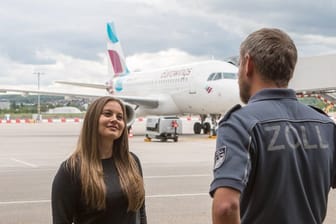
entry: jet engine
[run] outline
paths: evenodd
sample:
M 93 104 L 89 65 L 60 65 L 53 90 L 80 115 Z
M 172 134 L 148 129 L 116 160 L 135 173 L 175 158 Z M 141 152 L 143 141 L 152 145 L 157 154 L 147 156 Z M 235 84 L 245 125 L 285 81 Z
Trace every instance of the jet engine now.
M 135 121 L 136 117 L 135 113 L 135 109 L 132 106 L 132 105 L 125 102 L 123 102 L 125 106 L 127 119 L 127 127 L 130 128 L 133 124 Z

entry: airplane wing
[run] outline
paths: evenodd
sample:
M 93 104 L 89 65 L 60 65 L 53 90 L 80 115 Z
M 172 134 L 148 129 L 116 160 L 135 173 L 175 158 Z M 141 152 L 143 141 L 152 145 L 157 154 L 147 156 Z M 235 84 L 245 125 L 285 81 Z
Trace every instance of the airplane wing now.
M 115 95 L 114 97 L 118 98 L 122 100 L 131 104 L 132 104 L 143 107 L 150 109 L 154 109 L 158 107 L 159 105 L 159 100 L 157 99 L 152 98 L 148 97 L 144 97 L 128 96 L 121 96 Z
M 146 97 L 126 96 L 112 95 L 128 103 L 133 104 L 139 106 L 145 107 L 149 109 L 153 109 L 158 107 L 159 103 L 157 99 L 150 98 Z M 105 85 L 99 84 L 81 83 L 77 82 L 59 81 L 54 81 L 57 83 L 75 86 L 86 87 L 98 89 L 105 89 L 108 87 Z
M 7 92 L 21 93 L 24 95 L 35 94 L 46 95 L 61 96 L 80 97 L 87 97 L 92 98 L 104 96 L 106 95 L 105 92 L 102 92 L 102 94 L 96 94 L 78 93 L 65 92 L 57 91 L 52 91 L 40 90 L 24 89 L 6 88 L 4 88 L 0 87 L 0 93 L 9 93 Z
M 106 89 L 107 87 L 106 85 L 100 84 L 83 83 L 77 82 L 61 81 L 60 81 L 53 81 L 56 83 L 70 85 L 75 86 L 86 87 L 98 89 Z
M 62 96 L 78 97 L 95 98 L 106 96 L 107 92 L 102 92 L 102 94 L 77 93 L 64 92 L 52 91 L 36 90 L 26 89 L 4 88 L 0 87 L 0 93 L 4 93 L 11 92 L 20 93 L 24 95 L 35 94 L 45 95 Z M 120 99 L 125 102 L 150 109 L 158 108 L 159 104 L 159 100 L 154 98 L 148 97 L 126 96 L 111 95 L 112 96 Z

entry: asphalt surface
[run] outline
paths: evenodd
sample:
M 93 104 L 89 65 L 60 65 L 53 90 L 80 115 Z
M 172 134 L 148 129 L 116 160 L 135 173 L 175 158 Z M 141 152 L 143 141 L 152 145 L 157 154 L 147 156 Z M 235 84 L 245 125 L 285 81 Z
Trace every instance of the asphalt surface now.
M 213 154 L 215 146 L 215 140 L 203 135 L 192 135 L 192 122 L 184 121 L 184 133 L 176 143 L 172 141 L 164 142 L 155 141 L 149 142 L 144 141 L 143 123 L 137 124 L 133 130 L 134 136 L 130 138 L 130 149 L 140 158 L 143 167 L 145 182 L 148 223 L 173 224 L 206 224 L 211 223 L 211 199 L 208 194 L 209 185 L 212 179 Z M 60 164 L 74 149 L 80 129 L 82 123 L 43 123 L 41 124 L 0 124 L 0 224 L 46 224 L 51 223 L 50 193 L 52 180 Z M 336 192 L 332 191 L 329 197 L 329 204 L 327 217 L 324 223 L 329 224 L 336 223 Z

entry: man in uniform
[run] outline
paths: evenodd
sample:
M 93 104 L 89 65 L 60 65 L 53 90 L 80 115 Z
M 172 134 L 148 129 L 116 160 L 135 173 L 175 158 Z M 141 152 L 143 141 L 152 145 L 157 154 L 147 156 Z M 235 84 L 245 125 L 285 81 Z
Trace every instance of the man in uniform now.
M 214 171 L 214 178 L 210 188 L 210 194 L 213 198 L 212 216 L 214 224 L 229 224 L 233 223 L 254 224 L 321 224 L 326 216 L 328 194 L 331 187 L 336 188 L 336 124 L 322 112 L 298 102 L 295 91 L 287 88 L 289 81 L 292 77 L 297 59 L 297 50 L 291 38 L 281 30 L 264 28 L 249 35 L 242 43 L 240 48 L 239 83 L 241 101 L 247 106 L 237 105 L 220 121 L 217 138 Z

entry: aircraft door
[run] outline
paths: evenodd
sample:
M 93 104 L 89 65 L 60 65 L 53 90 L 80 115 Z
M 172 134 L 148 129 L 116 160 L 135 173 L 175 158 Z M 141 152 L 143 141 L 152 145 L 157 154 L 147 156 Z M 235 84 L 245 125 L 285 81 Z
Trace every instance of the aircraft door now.
M 194 70 L 193 72 L 190 68 L 190 75 L 188 76 L 189 90 L 189 94 L 192 95 L 197 93 L 196 88 L 196 81 L 195 76 L 196 78 L 197 74 L 196 75 Z

